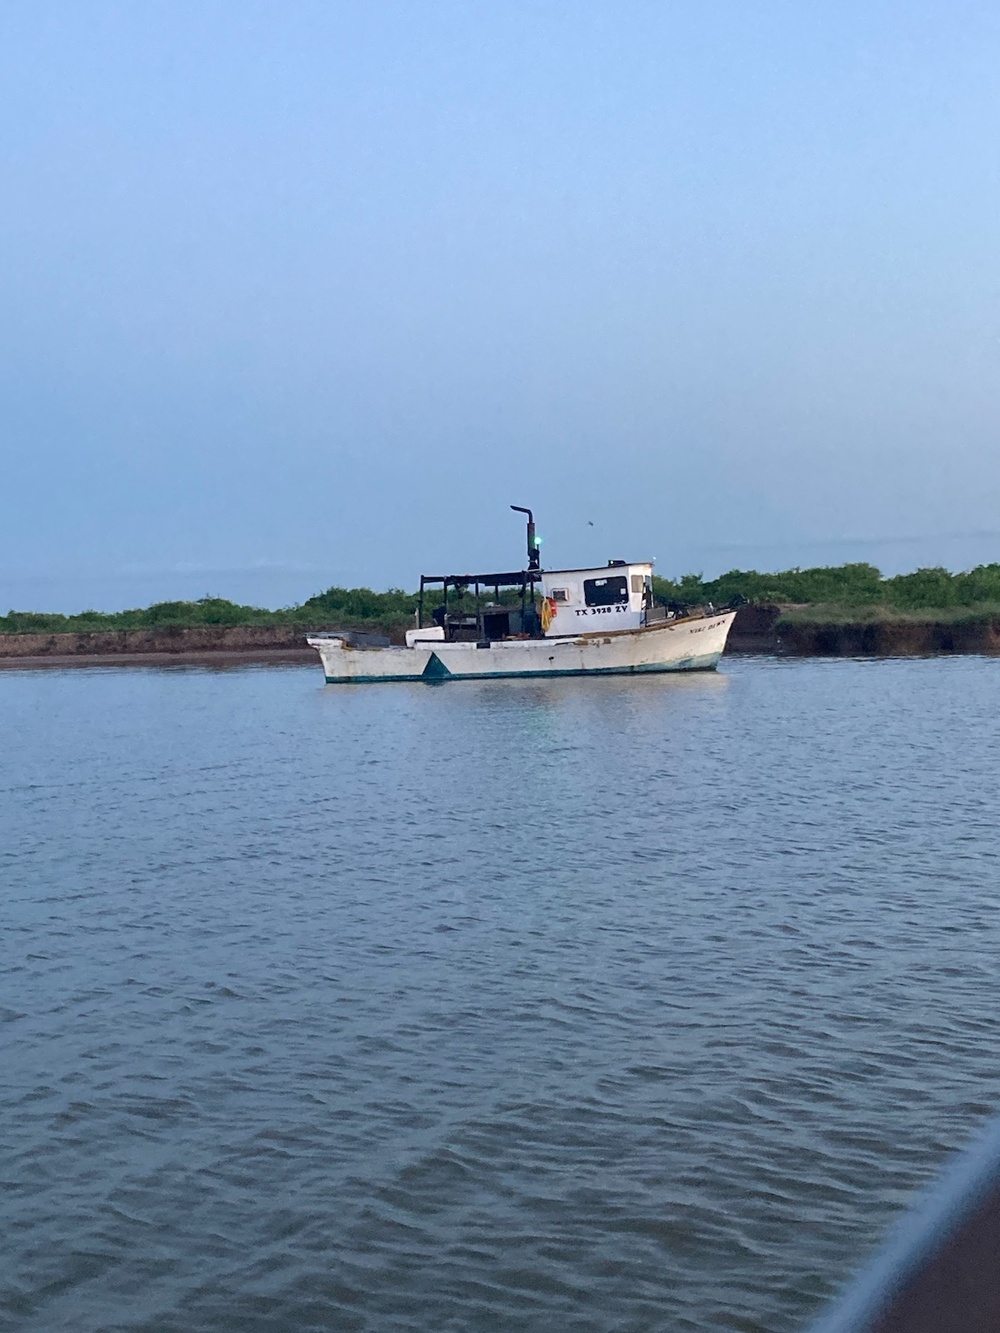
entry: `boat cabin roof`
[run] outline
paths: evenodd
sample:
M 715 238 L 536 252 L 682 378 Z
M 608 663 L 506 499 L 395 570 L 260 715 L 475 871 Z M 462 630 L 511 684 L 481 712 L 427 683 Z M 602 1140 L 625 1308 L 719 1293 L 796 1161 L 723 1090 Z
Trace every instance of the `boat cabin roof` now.
M 495 573 L 475 573 L 440 575 L 421 575 L 421 585 L 430 584 L 444 584 L 448 586 L 478 584 L 494 587 L 524 586 L 541 580 L 543 573 L 539 570 L 523 570 Z
M 622 571 L 635 570 L 651 571 L 654 563 L 650 561 L 609 561 L 606 565 L 544 571 L 544 576 L 549 580 L 563 575 L 594 574 L 606 576 L 609 571 L 616 570 Z
M 603 565 L 554 570 L 531 569 L 496 573 L 471 573 L 440 575 L 421 575 L 421 586 L 429 584 L 441 584 L 449 586 L 461 586 L 479 584 L 489 587 L 520 587 L 545 580 L 549 582 L 564 575 L 586 575 L 605 577 L 609 571 L 616 570 L 623 572 L 635 571 L 652 572 L 652 562 L 632 562 L 615 560 Z

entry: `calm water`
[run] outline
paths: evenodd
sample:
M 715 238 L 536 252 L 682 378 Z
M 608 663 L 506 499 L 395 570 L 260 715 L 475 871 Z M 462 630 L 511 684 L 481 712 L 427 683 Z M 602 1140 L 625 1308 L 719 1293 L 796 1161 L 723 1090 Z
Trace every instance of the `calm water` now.
M 1000 662 L 962 658 L 908 663 L 729 661 L 721 674 L 685 678 L 323 688 L 318 668 L 72 670 L 0 674 L 0 1043 L 3 1175 L 0 1313 L 13 1330 L 53 1331 L 562 1330 L 798 1330 L 947 1156 L 998 1102 L 1000 934 L 997 820 Z

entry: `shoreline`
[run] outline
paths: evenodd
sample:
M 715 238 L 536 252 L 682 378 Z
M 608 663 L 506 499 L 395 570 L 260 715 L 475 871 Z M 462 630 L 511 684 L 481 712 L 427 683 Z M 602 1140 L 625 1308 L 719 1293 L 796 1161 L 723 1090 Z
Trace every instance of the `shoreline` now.
M 319 661 L 315 649 L 305 648 L 261 648 L 245 650 L 210 650 L 179 652 L 134 652 L 27 655 L 0 655 L 0 671 L 22 669 L 56 669 L 96 667 L 175 666 L 206 666 L 227 667 L 245 665 L 311 665 Z
M 163 627 L 156 629 L 101 631 L 82 633 L 46 633 L 0 634 L 0 670 L 13 667 L 147 665 L 237 665 L 241 663 L 318 662 L 318 654 L 304 642 L 309 633 L 328 632 L 326 627 L 303 625 L 258 626 L 233 626 Z M 360 644 L 388 643 L 388 639 L 368 632 L 334 629 Z
M 821 615 L 811 618 L 807 609 L 773 605 L 740 607 L 726 650 L 726 655 L 769 653 L 783 657 L 830 657 L 877 658 L 1000 654 L 1000 616 L 988 614 L 952 619 L 929 617 L 837 619 Z
M 386 644 L 389 640 L 361 631 L 329 627 L 290 625 L 282 626 L 203 626 L 188 628 L 169 626 L 154 630 L 125 630 L 84 633 L 0 634 L 0 668 L 63 668 L 73 666 L 232 666 L 256 664 L 304 664 L 318 662 L 316 651 L 304 643 L 307 633 L 340 632 L 360 643 Z M 788 657 L 884 657 L 901 656 L 1000 655 L 1000 616 L 951 621 L 942 619 L 814 620 L 779 605 L 740 607 L 724 655 L 766 655 Z

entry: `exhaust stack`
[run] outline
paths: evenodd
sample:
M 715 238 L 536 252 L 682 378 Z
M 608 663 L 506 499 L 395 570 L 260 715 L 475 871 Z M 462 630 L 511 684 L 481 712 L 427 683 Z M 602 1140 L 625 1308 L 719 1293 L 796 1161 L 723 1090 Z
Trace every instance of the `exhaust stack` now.
M 539 544 L 536 535 L 535 525 L 531 509 L 513 504 L 509 507 L 514 511 L 523 513 L 527 515 L 527 535 L 528 571 L 540 569 L 540 557 Z

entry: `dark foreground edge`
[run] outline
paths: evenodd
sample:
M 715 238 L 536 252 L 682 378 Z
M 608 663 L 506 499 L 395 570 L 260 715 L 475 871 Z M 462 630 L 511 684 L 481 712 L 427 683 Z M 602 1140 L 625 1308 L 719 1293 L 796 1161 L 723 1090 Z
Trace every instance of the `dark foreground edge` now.
M 1000 1123 L 998 1119 L 944 1174 L 916 1208 L 897 1227 L 886 1247 L 813 1327 L 809 1333 L 996 1333 L 1000 1328 Z

